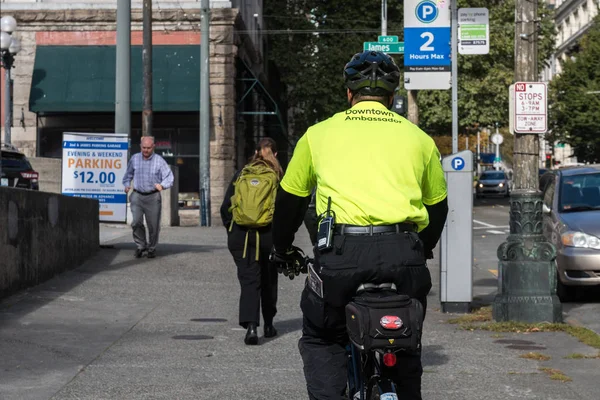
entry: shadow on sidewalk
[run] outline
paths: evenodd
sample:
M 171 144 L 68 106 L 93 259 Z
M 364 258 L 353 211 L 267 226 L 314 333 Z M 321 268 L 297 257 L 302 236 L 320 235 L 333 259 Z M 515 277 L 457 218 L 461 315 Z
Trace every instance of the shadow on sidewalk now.
M 266 343 L 277 340 L 285 335 L 296 331 L 300 331 L 302 328 L 302 317 L 291 319 L 279 321 L 275 318 L 274 325 L 278 332 L 277 336 L 270 338 L 266 338 L 262 337 L 261 340 L 264 343 Z
M 147 263 L 152 260 L 145 258 L 138 259 L 134 258 L 135 243 L 131 242 L 118 242 L 110 241 L 105 245 L 101 246 L 95 255 L 79 266 L 65 271 L 42 283 L 19 291 L 11 296 L 0 301 L 0 327 L 6 323 L 20 319 L 62 296 L 68 295 L 70 291 L 82 284 L 97 274 L 103 272 L 119 270 Z M 196 245 L 173 243 L 160 243 L 157 247 L 157 256 L 155 260 L 162 258 L 184 253 L 205 253 L 217 250 L 227 249 L 224 245 Z

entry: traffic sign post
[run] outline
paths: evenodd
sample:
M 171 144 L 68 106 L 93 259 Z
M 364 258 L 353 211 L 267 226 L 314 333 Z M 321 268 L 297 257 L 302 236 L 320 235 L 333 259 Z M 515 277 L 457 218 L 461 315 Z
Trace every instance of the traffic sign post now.
M 449 1 L 441 2 L 433 0 L 405 0 L 404 5 L 404 30 L 405 50 L 404 65 L 405 89 L 410 90 L 447 89 L 451 88 L 451 50 L 450 46 L 451 38 L 451 27 Z
M 514 108 L 513 129 L 515 133 L 534 133 L 543 134 L 547 132 L 547 86 L 545 82 L 516 82 L 514 85 Z

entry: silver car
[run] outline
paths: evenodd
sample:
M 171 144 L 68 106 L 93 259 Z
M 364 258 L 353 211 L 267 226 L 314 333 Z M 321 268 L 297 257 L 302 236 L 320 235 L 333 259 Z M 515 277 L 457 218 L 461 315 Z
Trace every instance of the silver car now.
M 562 169 L 546 173 L 543 177 L 543 191 L 544 195 L 543 206 L 543 228 L 544 236 L 557 248 L 557 256 L 558 282 L 557 293 L 562 301 L 568 301 L 577 297 L 577 286 L 597 286 L 600 291 L 600 165 L 587 166 Z
M 503 171 L 490 170 L 482 172 L 476 184 L 476 197 L 479 198 L 483 196 L 492 195 L 508 197 L 510 194 L 510 182 L 507 174 Z

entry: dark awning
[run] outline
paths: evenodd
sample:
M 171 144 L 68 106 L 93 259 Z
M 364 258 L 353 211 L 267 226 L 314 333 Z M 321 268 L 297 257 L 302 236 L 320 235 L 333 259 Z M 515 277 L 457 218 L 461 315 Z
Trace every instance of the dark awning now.
M 30 96 L 30 111 L 35 112 L 115 112 L 115 82 L 116 46 L 37 46 Z M 153 111 L 186 112 L 199 111 L 200 83 L 200 45 L 163 45 L 153 47 Z M 143 87 L 142 46 L 131 46 L 131 112 L 141 112 Z

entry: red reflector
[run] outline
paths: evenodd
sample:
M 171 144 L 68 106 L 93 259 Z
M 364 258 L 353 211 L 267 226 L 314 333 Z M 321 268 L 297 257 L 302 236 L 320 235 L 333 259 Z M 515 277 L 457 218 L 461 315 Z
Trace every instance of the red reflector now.
M 393 353 L 385 353 L 383 356 L 383 360 L 384 364 L 388 367 L 392 367 L 396 365 L 397 359 L 396 355 Z
M 21 176 L 26 179 L 37 179 L 39 178 L 39 174 L 37 172 L 31 171 L 29 172 L 21 172 Z
M 403 325 L 403 321 L 397 316 L 383 316 L 380 320 L 380 324 L 383 328 L 388 329 L 395 330 L 400 329 Z

